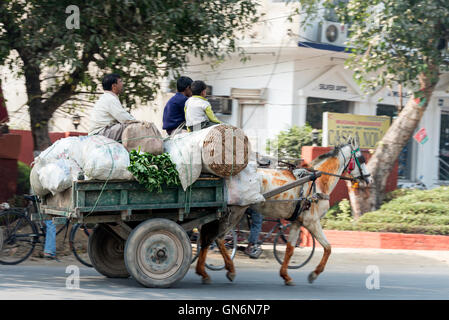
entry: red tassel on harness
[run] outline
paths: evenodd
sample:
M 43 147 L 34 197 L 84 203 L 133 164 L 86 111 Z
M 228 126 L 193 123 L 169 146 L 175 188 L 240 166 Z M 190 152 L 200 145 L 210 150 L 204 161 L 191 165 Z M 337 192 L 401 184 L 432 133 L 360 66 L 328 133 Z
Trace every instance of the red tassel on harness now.
M 348 171 L 350 174 L 353 169 L 354 171 L 355 166 L 355 162 L 354 158 L 351 158 L 348 165 Z

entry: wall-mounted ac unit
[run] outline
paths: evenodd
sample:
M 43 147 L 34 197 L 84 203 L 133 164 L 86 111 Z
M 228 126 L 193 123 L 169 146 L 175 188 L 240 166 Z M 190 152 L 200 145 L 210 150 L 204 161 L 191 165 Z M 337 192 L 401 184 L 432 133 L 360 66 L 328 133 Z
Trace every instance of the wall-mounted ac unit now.
M 348 28 L 346 25 L 335 22 L 327 21 L 323 21 L 321 27 L 320 38 L 319 40 L 321 43 L 344 47 L 347 39 L 348 32 Z
M 213 94 L 213 87 L 209 85 L 206 85 L 206 95 L 208 96 L 212 96 Z
M 208 100 L 210 103 L 214 112 L 214 113 L 231 114 L 232 114 L 232 99 L 227 97 L 209 97 Z

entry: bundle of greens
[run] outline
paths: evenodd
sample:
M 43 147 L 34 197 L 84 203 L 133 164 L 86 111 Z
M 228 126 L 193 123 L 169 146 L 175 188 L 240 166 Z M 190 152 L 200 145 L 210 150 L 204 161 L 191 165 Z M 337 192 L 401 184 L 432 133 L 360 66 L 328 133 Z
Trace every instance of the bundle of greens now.
M 160 155 L 153 155 L 147 152 L 140 152 L 140 147 L 139 150 L 131 150 L 130 155 L 130 165 L 128 169 L 133 175 L 139 183 L 143 185 L 151 192 L 155 191 L 162 192 L 162 186 L 178 186 L 180 183 L 178 173 L 175 166 L 171 160 L 168 153 L 164 153 Z

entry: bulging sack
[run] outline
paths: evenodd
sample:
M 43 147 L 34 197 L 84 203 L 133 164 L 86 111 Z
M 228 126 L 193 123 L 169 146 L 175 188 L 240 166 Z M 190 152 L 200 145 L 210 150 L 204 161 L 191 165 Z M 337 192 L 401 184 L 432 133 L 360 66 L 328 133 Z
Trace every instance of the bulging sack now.
M 251 150 L 249 140 L 245 133 L 240 128 L 225 124 L 219 124 L 203 130 L 208 130 L 201 147 L 203 166 L 203 172 L 207 172 L 222 177 L 235 176 L 245 169 L 248 163 Z
M 82 168 L 87 179 L 106 180 L 132 180 L 133 178 L 132 174 L 127 169 L 130 164 L 129 154 L 122 144 L 101 135 L 90 136 L 82 142 Z
M 33 194 L 38 195 L 36 196 L 42 197 L 50 193 L 50 191 L 42 186 L 42 185 L 39 178 L 39 172 L 41 168 L 45 165 L 46 161 L 45 159 L 41 159 L 40 161 L 34 163 L 30 173 L 30 185 L 32 189 Z
M 38 155 L 35 160 L 36 163 L 44 159 L 46 160 L 69 159 L 74 161 L 79 165 L 77 166 L 82 166 L 82 144 L 84 140 L 88 138 L 87 136 L 82 136 L 78 137 L 71 137 L 63 138 L 58 140 L 45 150 Z
M 141 151 L 149 153 L 155 155 L 159 155 L 163 153 L 164 146 L 163 145 L 163 139 L 161 134 L 157 128 L 153 123 L 144 121 L 133 121 L 125 128 L 122 134 L 122 145 L 126 148 L 128 152 L 132 150 L 138 150 L 140 146 Z
M 260 177 L 257 171 L 257 163 L 252 161 L 247 164 L 247 166 L 240 173 L 235 176 L 229 177 L 225 179 L 225 183 L 227 191 L 227 205 L 233 205 L 244 206 L 258 203 L 266 201 L 261 192 L 261 188 Z
M 164 151 L 169 153 L 172 161 L 175 165 L 179 175 L 180 181 L 184 191 L 199 178 L 202 170 L 201 148 L 201 144 L 208 131 L 201 130 L 194 132 L 177 134 L 164 142 Z
M 56 160 L 46 160 L 44 166 L 39 166 L 37 172 L 42 190 L 46 190 L 50 191 L 53 195 L 59 192 L 61 192 L 71 187 L 72 181 L 76 180 L 78 176 L 82 169 L 77 165 L 75 161 L 67 159 L 60 159 Z

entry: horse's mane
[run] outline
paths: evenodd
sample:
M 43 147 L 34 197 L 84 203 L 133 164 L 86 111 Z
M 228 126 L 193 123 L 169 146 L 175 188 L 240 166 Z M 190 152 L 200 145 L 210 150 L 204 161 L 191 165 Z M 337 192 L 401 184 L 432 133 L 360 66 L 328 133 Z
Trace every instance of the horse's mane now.
M 327 153 L 323 154 L 319 156 L 310 163 L 310 166 L 313 167 L 320 162 L 328 158 L 335 157 L 338 155 L 340 149 L 346 145 L 347 144 L 341 144 L 336 146 L 335 146 L 333 150 L 332 150 Z

